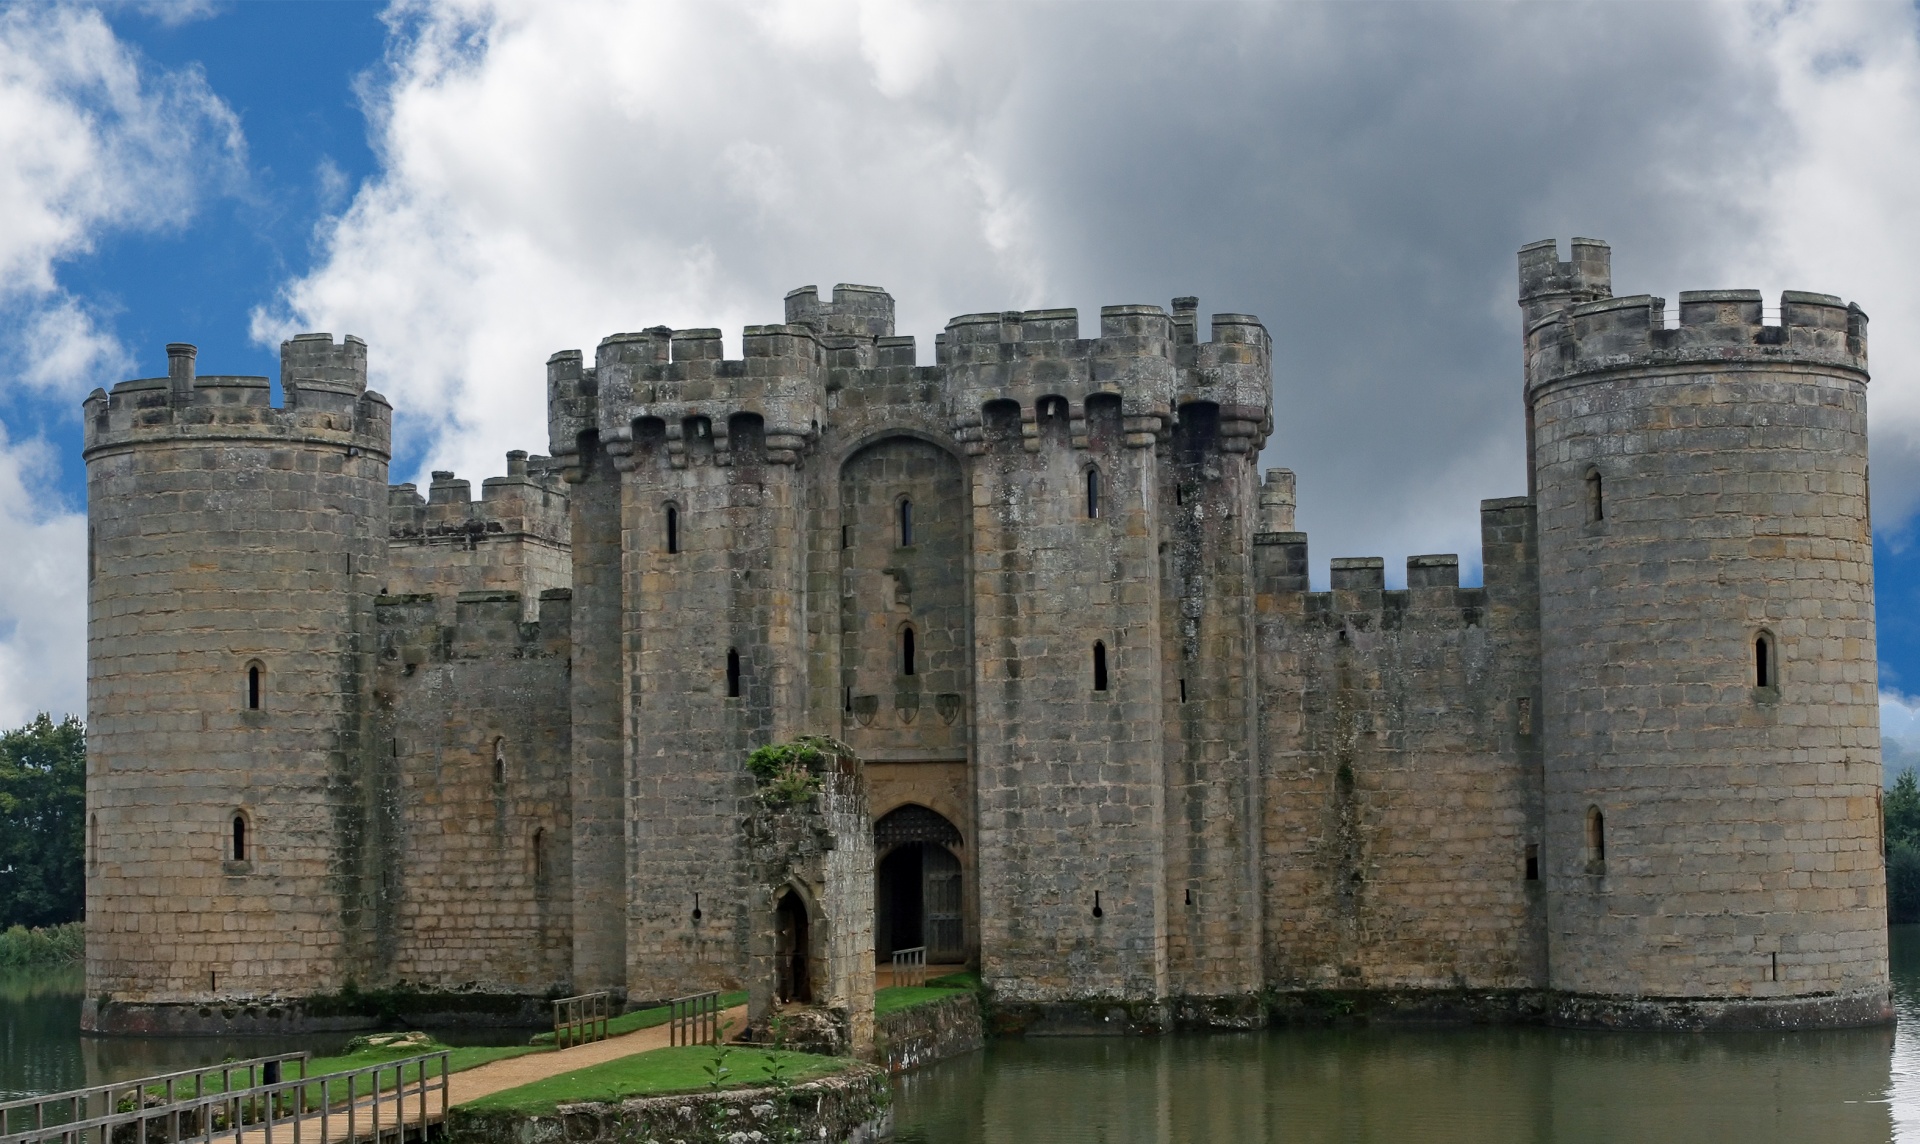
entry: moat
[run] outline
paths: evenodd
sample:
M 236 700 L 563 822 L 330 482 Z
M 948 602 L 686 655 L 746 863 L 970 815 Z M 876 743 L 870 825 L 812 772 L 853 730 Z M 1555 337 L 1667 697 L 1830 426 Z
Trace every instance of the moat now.
M 1759 1140 L 1856 1142 L 1920 1139 L 1920 925 L 1891 931 L 1898 1027 L 1821 1033 L 1688 1035 L 1586 1033 L 1544 1029 L 1298 1030 L 1153 1039 L 1014 1039 L 902 1078 L 896 1084 L 901 1144 L 1070 1144 L 1214 1141 L 1575 1144 L 1663 1139 L 1746 1144 Z M 0 1099 L 289 1046 L 286 1040 L 94 1038 L 77 1033 L 81 980 L 77 971 L 0 972 Z M 288 1047 L 334 1048 L 342 1038 L 317 1038 Z

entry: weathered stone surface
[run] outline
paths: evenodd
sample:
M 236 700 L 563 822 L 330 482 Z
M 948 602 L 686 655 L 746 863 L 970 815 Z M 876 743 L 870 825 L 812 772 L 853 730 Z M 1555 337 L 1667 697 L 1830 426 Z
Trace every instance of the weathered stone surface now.
M 886 1072 L 869 1065 L 853 1063 L 845 1074 L 792 1086 L 790 1093 L 767 1087 L 635 1099 L 614 1103 L 561 1104 L 552 1115 L 537 1115 L 456 1108 L 449 1113 L 447 1137 L 449 1144 L 618 1144 L 644 1140 L 679 1141 L 685 1144 L 729 1144 L 796 1139 L 844 1144 L 871 1144 L 892 1138 L 891 1096 Z
M 613 989 L 634 1003 L 763 981 L 769 895 L 788 878 L 834 898 L 825 977 L 858 1042 L 856 961 L 920 940 L 981 968 L 991 1015 L 1006 1029 L 1086 1031 L 1246 1025 L 1339 1003 L 1388 1014 L 1486 1013 L 1594 1024 L 1789 1026 L 1885 1019 L 1887 982 L 1865 413 L 1865 316 L 1832 296 L 1788 292 L 1774 324 L 1754 291 L 1688 292 L 1670 329 L 1658 298 L 1613 299 L 1606 245 L 1577 239 L 1565 264 L 1551 242 L 1521 251 L 1530 495 L 1482 502 L 1481 587 L 1461 587 L 1458 555 L 1413 556 L 1396 590 L 1378 557 L 1335 558 L 1328 591 L 1312 591 L 1291 472 L 1254 470 L 1271 419 L 1272 342 L 1256 318 L 1218 313 L 1202 341 L 1197 301 L 1104 307 L 1090 338 L 1071 309 L 955 317 L 923 365 L 880 289 L 792 293 L 781 324 L 749 327 L 734 361 L 712 329 L 626 332 L 547 362 L 551 459 L 510 454 L 507 477 L 385 489 L 388 407 L 364 388 L 365 346 L 305 336 L 284 347 L 285 408 L 270 407 L 265 379 L 196 378 L 185 346 L 169 375 L 90 396 L 90 983 L 96 1022 L 186 1021 L 201 1008 L 261 1012 L 352 984 L 525 1000 L 551 990 Z M 804 733 L 837 737 L 861 759 L 872 847 L 795 847 L 758 814 L 748 752 Z M 246 666 L 264 668 L 265 704 L 247 709 Z M 231 860 L 236 813 L 254 849 Z

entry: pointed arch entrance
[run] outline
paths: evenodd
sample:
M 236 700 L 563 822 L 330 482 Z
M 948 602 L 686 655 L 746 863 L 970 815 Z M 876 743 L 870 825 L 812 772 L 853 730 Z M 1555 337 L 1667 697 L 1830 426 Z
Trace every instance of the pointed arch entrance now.
M 962 864 L 956 852 L 964 843 L 959 830 L 947 818 L 924 806 L 908 803 L 883 816 L 875 825 L 876 882 L 875 931 L 876 953 L 886 959 L 894 950 L 926 946 L 928 962 L 961 962 L 966 958 Z

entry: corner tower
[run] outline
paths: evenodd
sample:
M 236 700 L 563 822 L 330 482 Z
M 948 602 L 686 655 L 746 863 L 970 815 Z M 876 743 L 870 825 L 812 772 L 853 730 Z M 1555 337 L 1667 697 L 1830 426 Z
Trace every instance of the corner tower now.
M 1890 1020 L 1882 862 L 1877 805 L 1881 782 L 1867 468 L 1865 314 L 1832 295 L 1786 292 L 1776 319 L 1756 291 L 1685 291 L 1673 329 L 1659 297 L 1612 298 L 1604 245 L 1576 239 L 1573 263 L 1558 263 L 1550 242 L 1520 252 L 1532 466 L 1538 489 L 1550 986 L 1562 995 L 1560 1018 L 1573 1023 L 1699 1028 L 1846 1025 Z
M 169 345 L 169 375 L 94 391 L 84 403 L 89 516 L 87 1027 L 103 1032 L 199 1028 L 194 1010 L 216 1000 L 265 1000 L 327 992 L 368 974 L 362 855 L 370 826 L 361 767 L 374 600 L 384 565 L 391 410 L 384 398 L 366 390 L 366 345 L 309 333 L 282 344 L 282 406 L 274 406 L 267 377 L 196 376 L 194 346 Z

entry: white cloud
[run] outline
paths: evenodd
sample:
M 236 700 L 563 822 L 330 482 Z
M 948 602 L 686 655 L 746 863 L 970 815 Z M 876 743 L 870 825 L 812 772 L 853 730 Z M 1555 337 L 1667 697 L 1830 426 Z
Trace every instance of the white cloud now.
M 0 549 L 9 554 L 0 564 L 0 726 L 15 727 L 43 709 L 56 716 L 85 711 L 86 519 L 62 504 L 51 486 L 59 461 L 45 441 L 35 439 L 14 443 L 0 430 Z
M 740 326 L 780 319 L 782 294 L 796 285 L 850 281 L 888 285 L 900 299 L 904 327 L 927 341 L 952 312 L 1027 303 L 1037 278 L 1011 176 L 993 170 L 974 148 L 997 103 L 924 99 L 945 72 L 937 15 L 873 6 L 643 6 L 590 0 L 576 4 L 404 5 L 393 18 L 401 36 L 392 85 L 372 95 L 383 171 L 325 231 L 322 263 L 256 316 L 255 333 L 270 344 L 297 326 L 365 336 L 377 384 L 397 401 L 401 429 L 432 441 L 424 467 L 496 472 L 505 449 L 546 445 L 527 427 L 544 425 L 542 364 L 554 349 L 591 346 L 608 333 L 658 324 L 720 326 L 737 354 Z
M 0 10 L 0 220 L 0 359 L 7 363 L 0 377 L 8 399 L 54 394 L 62 402 L 124 370 L 129 359 L 93 301 L 73 294 L 60 280 L 61 263 L 89 251 L 110 230 L 162 230 L 185 222 L 208 181 L 236 173 L 242 149 L 236 121 L 195 70 L 159 74 L 146 69 L 95 11 L 62 5 L 15 5 Z M 0 566 L 0 724 L 15 725 L 42 709 L 58 714 L 85 711 L 85 518 L 58 498 L 56 458 L 40 438 L 18 441 L 0 425 L 0 546 L 9 556 Z
M 58 280 L 59 262 L 92 250 L 100 235 L 116 229 L 153 230 L 176 226 L 188 219 L 207 180 L 235 173 L 243 147 L 236 118 L 211 92 L 197 70 L 149 73 L 95 11 L 68 6 L 19 5 L 0 10 L 0 219 L 0 338 L 20 344 L 4 381 L 31 389 L 74 394 L 100 382 L 124 364 L 127 356 L 87 302 L 71 294 Z
M 1912 5 L 1780 4 L 1751 9 L 1750 37 L 1772 65 L 1781 119 L 1777 137 L 1756 142 L 1778 153 L 1769 179 L 1753 188 L 1761 224 L 1752 243 L 1727 260 L 1739 283 L 1844 294 L 1870 314 L 1876 523 L 1885 531 L 1907 534 L 1920 501 L 1920 327 L 1910 317 L 1920 311 L 1920 277 L 1914 273 L 1920 244 L 1920 56 L 1920 28 Z
M 526 0 L 400 0 L 391 70 L 365 84 L 383 168 L 322 231 L 319 263 L 255 316 L 256 335 L 271 343 L 296 327 L 360 333 L 425 467 L 494 473 L 505 448 L 543 448 L 541 366 L 550 352 L 648 324 L 721 326 L 736 350 L 739 325 L 774 318 L 786 288 L 844 280 L 886 285 L 899 300 L 902 329 L 927 341 L 950 314 L 980 309 L 1150 300 L 1198 292 L 1205 307 L 1262 313 L 1277 338 L 1276 430 L 1264 462 L 1296 468 L 1317 571 L 1329 556 L 1459 550 L 1468 569 L 1477 564 L 1477 500 L 1522 491 L 1513 250 L 1531 239 L 1587 233 L 1613 240 L 1620 293 L 1741 285 L 1838 291 L 1874 313 L 1876 506 L 1884 528 L 1920 506 L 1920 332 L 1902 317 L 1919 310 L 1920 61 L 1912 8 L 1798 5 L 1639 6 L 943 6 L 907 3 L 539 4 Z

